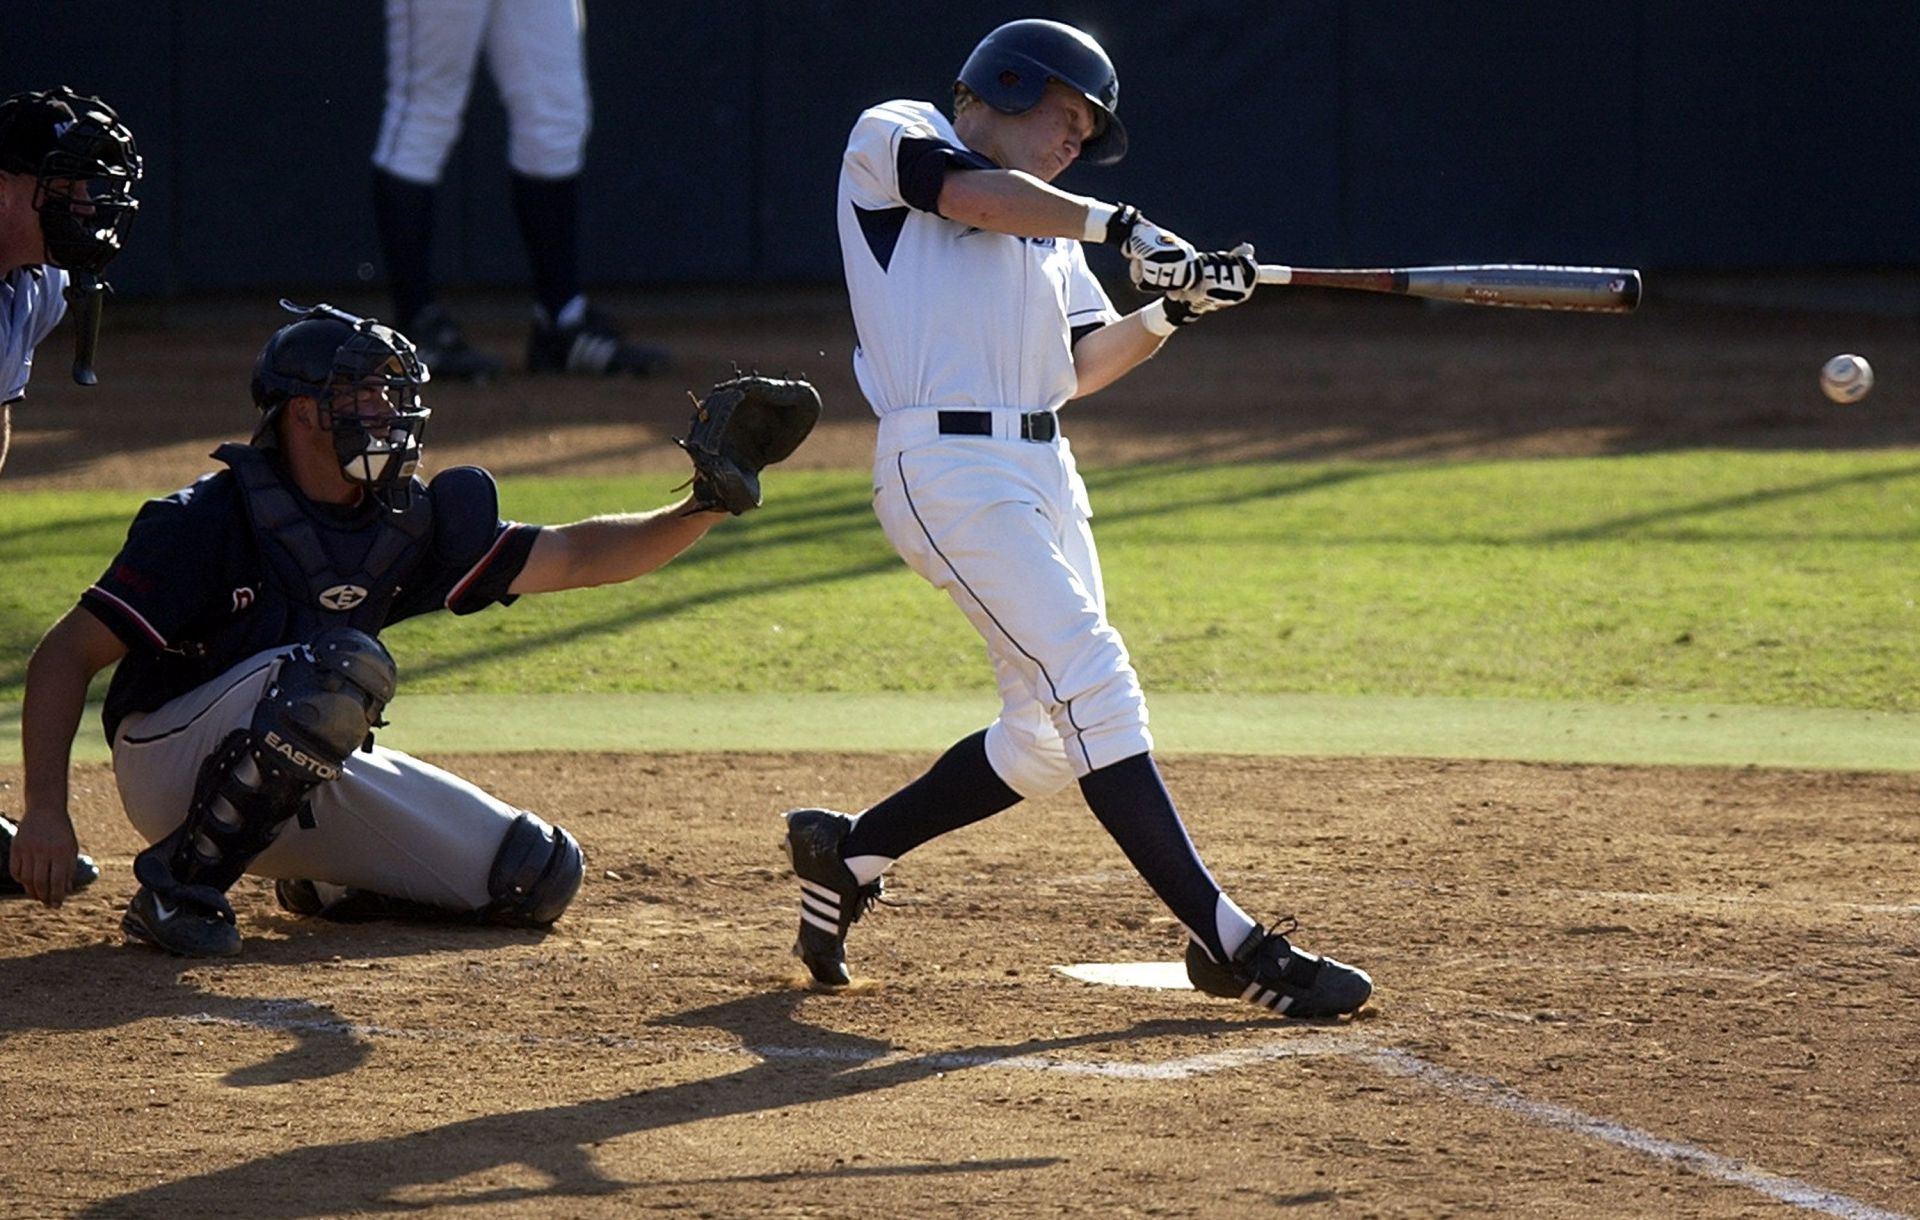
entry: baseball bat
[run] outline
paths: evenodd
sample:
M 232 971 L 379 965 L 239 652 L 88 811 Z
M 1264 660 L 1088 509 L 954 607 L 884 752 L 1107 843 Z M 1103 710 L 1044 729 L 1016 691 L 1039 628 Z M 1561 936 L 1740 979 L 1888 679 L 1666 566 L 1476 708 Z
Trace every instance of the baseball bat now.
M 1625 313 L 1636 308 L 1641 296 L 1641 276 L 1636 269 L 1505 264 L 1432 266 L 1384 269 L 1317 269 L 1261 264 L 1257 281 L 1262 284 L 1339 288 L 1512 308 Z

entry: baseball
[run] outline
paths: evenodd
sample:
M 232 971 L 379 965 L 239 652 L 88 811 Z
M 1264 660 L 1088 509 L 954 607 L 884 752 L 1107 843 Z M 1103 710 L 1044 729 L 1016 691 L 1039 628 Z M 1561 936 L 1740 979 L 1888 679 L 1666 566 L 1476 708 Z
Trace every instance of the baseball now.
M 1848 404 L 1858 402 L 1868 394 L 1873 384 L 1873 369 L 1864 357 L 1848 353 L 1834 356 L 1823 365 L 1820 375 L 1820 383 L 1823 393 L 1835 403 Z

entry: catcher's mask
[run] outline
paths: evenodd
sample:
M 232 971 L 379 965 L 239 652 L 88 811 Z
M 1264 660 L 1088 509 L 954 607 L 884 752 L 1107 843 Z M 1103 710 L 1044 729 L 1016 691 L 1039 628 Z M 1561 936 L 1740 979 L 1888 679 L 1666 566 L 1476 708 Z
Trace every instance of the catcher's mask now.
M 1094 109 L 1094 134 L 1081 145 L 1080 161 L 1092 165 L 1107 165 L 1119 161 L 1127 152 L 1128 136 L 1117 115 L 1119 87 L 1114 65 L 1096 40 L 1073 26 L 1040 18 L 1011 21 L 993 30 L 975 47 L 960 71 L 958 81 L 994 110 L 1010 114 L 1022 114 L 1039 103 L 1049 81 L 1056 81 L 1082 94 Z
M 301 318 L 275 332 L 258 355 L 252 379 L 253 399 L 263 415 L 252 442 L 267 448 L 275 443 L 277 418 L 292 397 L 311 397 L 317 405 L 320 426 L 332 434 L 335 453 L 346 480 L 366 488 L 386 507 L 397 512 L 408 506 L 430 409 L 421 404 L 419 389 L 430 378 L 411 341 L 390 327 L 325 304 L 306 307 L 282 299 L 281 306 Z
M 63 86 L 51 90 L 17 93 L 0 102 L 0 171 L 36 177 L 33 201 L 45 242 L 47 261 L 86 277 L 97 277 L 119 251 L 138 204 L 133 192 L 142 175 L 142 162 L 129 129 L 105 102 Z

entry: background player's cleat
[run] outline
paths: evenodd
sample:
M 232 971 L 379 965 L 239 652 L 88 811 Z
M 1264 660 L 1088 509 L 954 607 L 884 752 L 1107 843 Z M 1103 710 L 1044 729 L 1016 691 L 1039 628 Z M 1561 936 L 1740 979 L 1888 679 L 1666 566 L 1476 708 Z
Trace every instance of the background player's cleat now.
M 10 853 L 16 826 L 9 820 L 0 816 L 0 898 L 20 897 L 25 895 L 25 889 L 12 878 L 10 870 Z M 100 871 L 96 863 L 87 855 L 81 853 L 76 859 L 70 892 L 77 892 L 93 884 L 100 877 Z
M 458 325 L 442 306 L 436 304 L 424 307 L 402 332 L 414 342 L 418 356 L 432 377 L 444 381 L 461 381 L 485 384 L 494 381 L 503 371 L 501 362 L 471 346 Z
M 1189 979 L 1200 992 L 1227 998 L 1241 998 L 1286 1016 L 1300 1018 L 1332 1017 L 1352 1013 L 1361 1007 L 1372 994 L 1372 980 L 1366 972 L 1337 961 L 1306 952 L 1292 946 L 1278 925 L 1272 931 L 1257 925 L 1227 963 L 1216 963 L 1198 942 L 1189 941 L 1185 960 Z M 1286 930 L 1292 930 L 1293 922 L 1288 919 Z
M 847 815 L 823 809 L 801 809 L 786 813 L 785 847 L 802 890 L 800 931 L 793 952 L 805 963 L 815 981 L 830 986 L 845 986 L 851 981 L 845 960 L 845 938 L 850 927 L 883 893 L 883 880 L 860 885 L 843 861 L 840 848 L 853 822 Z
M 629 341 L 608 316 L 590 308 L 580 323 L 572 326 L 548 326 L 544 312 L 536 305 L 536 319 L 528 340 L 528 371 L 589 375 L 646 375 L 665 369 L 669 355 L 662 349 Z
M 220 910 L 176 895 L 178 906 L 163 900 L 150 887 L 142 886 L 130 902 L 122 920 L 122 928 L 129 941 L 149 945 L 175 955 L 190 957 L 216 957 L 237 955 L 241 947 L 241 937 L 234 924 L 230 909 Z

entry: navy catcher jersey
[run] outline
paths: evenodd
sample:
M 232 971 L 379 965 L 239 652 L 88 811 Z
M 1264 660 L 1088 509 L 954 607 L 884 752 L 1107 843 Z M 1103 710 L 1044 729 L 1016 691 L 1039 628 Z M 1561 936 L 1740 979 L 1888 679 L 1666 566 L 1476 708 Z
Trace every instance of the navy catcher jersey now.
M 67 307 L 62 292 L 67 281 L 66 273 L 55 268 L 21 267 L 0 280 L 0 404 L 21 400 L 31 374 L 34 349 L 57 326 Z
M 210 680 L 255 651 L 299 641 L 286 638 L 261 639 L 235 628 L 259 608 L 274 577 L 248 514 L 236 476 L 229 470 L 210 474 L 172 495 L 147 502 L 137 514 L 120 554 L 79 600 L 130 648 L 111 680 L 102 717 L 109 742 L 126 714 L 151 711 Z M 409 570 L 394 573 L 399 586 L 380 627 L 443 608 L 460 615 L 516 600 L 507 591 L 524 566 L 540 528 L 499 519 L 490 478 L 460 480 L 464 504 L 443 506 L 457 514 L 458 528 L 435 527 L 430 545 L 417 552 Z M 299 498 L 329 551 L 336 554 L 364 552 L 380 529 L 382 507 L 370 500 L 350 510 Z

